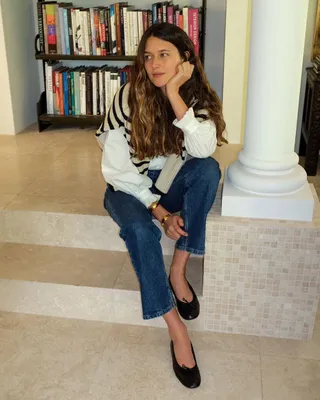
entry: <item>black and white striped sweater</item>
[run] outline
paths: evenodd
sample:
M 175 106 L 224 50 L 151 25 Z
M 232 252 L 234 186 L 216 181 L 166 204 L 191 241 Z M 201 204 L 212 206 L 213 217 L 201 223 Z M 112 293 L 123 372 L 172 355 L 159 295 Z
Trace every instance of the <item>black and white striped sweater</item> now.
M 122 131 L 128 145 L 130 160 L 137 169 L 140 174 L 147 175 L 151 158 L 146 158 L 141 160 L 136 157 L 130 142 L 131 136 L 131 125 L 130 112 L 128 102 L 130 83 L 127 83 L 122 86 L 115 95 L 111 106 L 104 120 L 99 129 L 96 133 L 96 137 L 101 148 L 103 149 L 107 133 L 110 130 L 114 130 L 120 128 L 124 128 Z M 189 157 L 192 158 L 188 153 L 184 141 L 183 143 L 181 154 L 178 156 L 174 154 L 169 156 L 168 157 L 157 181 L 155 185 L 161 193 L 167 193 L 174 178 L 182 166 Z M 200 110 L 195 113 L 195 119 L 200 122 L 207 120 L 207 110 Z M 195 100 L 192 107 L 196 104 Z

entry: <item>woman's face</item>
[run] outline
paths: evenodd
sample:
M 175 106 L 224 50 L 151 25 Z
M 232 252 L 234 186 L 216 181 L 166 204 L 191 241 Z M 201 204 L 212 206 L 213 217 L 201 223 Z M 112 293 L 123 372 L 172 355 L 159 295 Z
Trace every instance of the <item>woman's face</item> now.
M 157 87 L 161 88 L 165 93 L 165 86 L 174 75 L 176 75 L 178 65 L 182 63 L 183 61 L 180 56 L 178 49 L 171 43 L 160 39 L 155 37 L 151 37 L 147 40 L 146 44 L 144 58 L 145 56 L 145 68 L 148 76 L 151 82 Z

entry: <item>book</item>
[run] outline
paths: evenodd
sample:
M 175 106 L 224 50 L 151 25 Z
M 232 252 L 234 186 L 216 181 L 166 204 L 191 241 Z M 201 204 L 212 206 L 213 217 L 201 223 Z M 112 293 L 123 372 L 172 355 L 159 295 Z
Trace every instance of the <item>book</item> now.
M 48 51 L 49 54 L 57 54 L 57 42 L 56 31 L 55 10 L 55 5 L 53 4 L 45 4 L 46 16 L 47 29 Z
M 91 41 L 92 51 L 92 55 L 97 55 L 96 44 L 96 36 L 94 20 L 94 8 L 90 8 L 90 15 L 91 33 Z
M 43 21 L 42 3 L 38 2 L 37 5 L 38 28 L 39 36 L 39 49 L 40 53 L 44 53 L 45 51 L 44 40 Z
M 192 40 L 195 47 L 195 51 L 199 56 L 199 12 L 197 8 L 192 8 L 191 6 L 188 10 L 188 24 L 189 22 L 188 30 L 188 34 L 191 40 Z

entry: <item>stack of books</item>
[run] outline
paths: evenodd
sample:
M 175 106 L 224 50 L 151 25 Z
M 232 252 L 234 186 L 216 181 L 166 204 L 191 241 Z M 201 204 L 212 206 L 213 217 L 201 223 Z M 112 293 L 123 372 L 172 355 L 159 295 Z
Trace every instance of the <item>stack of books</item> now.
M 199 37 L 201 29 L 201 8 L 185 7 L 181 8 L 170 1 L 154 3 L 151 10 L 135 9 L 126 2 L 119 2 L 106 7 L 77 7 L 70 3 L 60 3 L 53 1 L 37 3 L 39 37 L 40 45 L 40 52 L 46 54 L 108 56 L 106 55 L 135 56 L 141 38 L 146 29 L 153 24 L 157 23 L 166 22 L 174 24 L 185 30 L 194 43 L 197 53 L 199 53 Z
M 101 67 L 89 67 L 79 66 L 75 68 L 69 68 L 62 65 L 59 61 L 54 63 L 46 63 L 46 83 L 47 114 L 66 115 L 105 115 L 111 104 L 115 94 L 122 84 L 130 80 L 132 66 L 127 66 L 123 68 L 111 67 L 106 65 Z
M 312 65 L 313 63 L 313 69 L 316 74 L 320 74 L 320 55 L 316 55 L 315 60 L 314 58 Z

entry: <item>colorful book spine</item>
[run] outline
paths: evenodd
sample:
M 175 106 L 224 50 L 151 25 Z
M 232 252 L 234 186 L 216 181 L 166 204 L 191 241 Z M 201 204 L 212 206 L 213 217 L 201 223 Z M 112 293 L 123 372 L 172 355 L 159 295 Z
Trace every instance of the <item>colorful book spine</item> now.
M 102 55 L 101 54 L 101 42 L 100 37 L 99 20 L 100 18 L 98 9 L 94 9 L 94 22 L 96 42 L 96 51 L 98 56 Z
M 77 29 L 77 15 L 76 17 L 77 10 L 75 9 L 71 9 L 71 17 L 72 31 L 73 47 L 73 51 L 74 55 L 78 55 L 79 53 L 78 48 Z
M 73 31 L 72 26 L 72 10 L 71 8 L 67 8 L 67 14 L 68 28 L 69 40 L 70 50 L 70 54 L 73 55 L 75 54 L 74 51 Z
M 76 115 L 75 108 L 75 84 L 74 75 L 74 71 L 71 71 L 70 75 L 71 87 L 71 96 L 72 108 L 71 106 L 72 115 Z
M 38 27 L 39 37 L 39 51 L 42 53 L 46 52 L 45 51 L 44 41 L 43 22 L 43 18 L 42 5 L 43 4 L 38 2 L 37 5 Z
M 188 34 L 189 28 L 188 18 L 189 8 L 187 7 L 183 7 L 182 11 L 183 21 L 183 25 L 182 29 Z
M 55 75 L 56 81 L 56 85 L 55 83 L 56 89 L 56 113 L 59 115 L 61 115 L 61 96 L 60 79 L 60 72 L 61 71 L 57 70 Z
M 110 21 L 111 27 L 112 49 L 112 54 L 117 54 L 117 50 L 116 35 L 116 30 L 115 11 L 115 7 L 113 3 L 111 6 L 110 4 Z
M 122 51 L 121 34 L 121 26 L 120 11 L 120 7 L 119 3 L 116 3 L 115 6 L 115 16 L 116 34 L 116 39 L 117 55 L 122 55 Z
M 107 55 L 106 50 L 106 37 L 105 18 L 105 14 L 104 10 L 100 10 L 99 17 L 99 29 L 101 45 L 101 56 L 105 56 Z
M 59 79 L 60 95 L 60 111 L 61 115 L 63 115 L 65 114 L 64 107 L 64 96 L 63 75 L 63 71 L 60 71 L 58 75 L 59 75 Z
M 55 11 L 54 4 L 46 4 L 46 10 L 47 30 L 48 50 L 49 54 L 56 54 L 57 52 L 57 45 L 56 28 L 55 15 Z
M 91 34 L 91 39 L 92 51 L 92 55 L 97 55 L 96 42 L 96 36 L 94 20 L 94 9 L 92 8 L 90 8 L 90 16 Z
M 64 8 L 63 10 L 64 22 L 64 34 L 65 42 L 66 54 L 69 55 L 70 55 L 70 50 L 69 35 L 68 22 L 68 18 L 67 9 Z
M 66 54 L 66 46 L 65 39 L 64 22 L 64 11 L 62 7 L 59 7 L 59 18 L 60 30 L 61 44 L 61 48 L 62 54 Z
M 69 100 L 68 91 L 68 75 L 67 71 L 65 71 L 62 73 L 63 77 L 63 85 L 64 103 L 64 114 L 67 115 L 69 114 L 69 103 L 68 98 Z
M 105 12 L 105 29 L 106 47 L 106 53 L 107 55 L 111 54 L 111 41 L 110 22 L 110 12 L 109 8 L 106 8 L 104 12 Z
M 46 5 L 44 4 L 42 4 L 42 9 L 43 27 L 44 44 L 44 48 L 45 54 L 48 54 L 48 32 L 47 27 L 46 10 Z
M 82 13 L 83 20 L 84 36 L 85 51 L 85 55 L 90 55 L 90 51 L 89 36 L 88 16 L 89 13 L 88 10 L 83 10 Z
M 173 5 L 169 5 L 167 8 L 167 13 L 168 21 L 166 22 L 173 24 L 174 24 L 174 7 Z
M 55 3 L 54 8 L 55 15 L 56 33 L 57 51 L 58 54 L 62 54 L 61 37 L 61 33 L 59 15 L 59 5 Z
M 188 32 L 189 36 L 193 42 L 195 47 L 196 54 L 199 54 L 199 10 L 196 8 L 190 8 L 189 11 L 188 19 L 189 23 L 189 28 Z
M 80 115 L 80 72 L 78 71 L 74 71 L 74 81 L 75 99 L 75 115 Z

